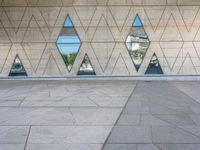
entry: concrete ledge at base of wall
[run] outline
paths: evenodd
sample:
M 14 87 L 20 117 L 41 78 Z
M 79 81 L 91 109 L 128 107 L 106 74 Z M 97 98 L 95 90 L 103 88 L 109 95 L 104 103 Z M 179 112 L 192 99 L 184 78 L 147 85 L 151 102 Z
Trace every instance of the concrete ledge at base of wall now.
M 98 80 L 96 81 L 111 80 L 123 80 L 148 81 L 200 81 L 200 75 L 146 75 L 144 76 L 80 76 L 62 77 L 1 77 L 0 80 L 80 80 L 89 80 L 93 81 Z

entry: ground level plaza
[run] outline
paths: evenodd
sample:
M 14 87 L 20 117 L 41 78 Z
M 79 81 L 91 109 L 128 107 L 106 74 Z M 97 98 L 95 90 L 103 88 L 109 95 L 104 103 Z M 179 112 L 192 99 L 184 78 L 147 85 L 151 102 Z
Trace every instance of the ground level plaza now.
M 0 149 L 3 150 L 94 150 L 166 150 L 200 150 L 200 96 L 199 92 L 200 86 L 199 82 L 179 82 L 155 81 L 151 82 L 137 81 L 59 81 L 21 81 L 14 80 L 12 81 L 0 81 Z

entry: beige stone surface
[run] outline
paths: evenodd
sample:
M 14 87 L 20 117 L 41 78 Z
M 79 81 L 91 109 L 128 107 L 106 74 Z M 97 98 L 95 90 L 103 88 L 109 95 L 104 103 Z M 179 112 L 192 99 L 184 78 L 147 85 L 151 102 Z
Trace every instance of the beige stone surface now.
M 0 48 L 1 52 L 0 57 L 0 77 L 7 77 L 16 54 L 18 54 L 27 72 L 28 76 L 33 77 L 44 77 L 48 76 L 55 77 L 72 76 L 76 75 L 85 54 L 87 53 L 97 75 L 105 76 L 116 75 L 144 75 L 153 53 L 157 55 L 164 74 L 169 75 L 198 75 L 200 71 L 200 59 L 199 57 L 200 51 L 199 47 L 200 43 L 200 13 L 199 8 L 200 4 L 199 0 L 115 0 L 56 0 L 52 1 L 46 0 L 0 0 Z M 76 60 L 70 73 L 64 63 L 56 46 L 56 41 L 67 15 L 71 15 L 70 16 L 82 43 Z M 138 13 L 144 26 L 144 28 L 151 42 L 139 71 L 137 72 L 127 51 L 125 43 L 130 28 L 134 19 Z

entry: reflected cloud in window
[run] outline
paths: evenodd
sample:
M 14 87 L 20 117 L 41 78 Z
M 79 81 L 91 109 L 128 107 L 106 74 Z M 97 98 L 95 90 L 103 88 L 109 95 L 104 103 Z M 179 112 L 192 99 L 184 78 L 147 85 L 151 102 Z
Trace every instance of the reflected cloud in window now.
M 132 26 L 129 31 L 129 34 L 127 38 L 126 43 L 127 48 L 132 60 L 135 67 L 137 71 L 138 71 L 141 65 L 146 53 L 148 48 L 150 44 L 150 42 L 146 33 L 143 27 L 140 17 L 139 18 L 138 14 L 133 22 Z

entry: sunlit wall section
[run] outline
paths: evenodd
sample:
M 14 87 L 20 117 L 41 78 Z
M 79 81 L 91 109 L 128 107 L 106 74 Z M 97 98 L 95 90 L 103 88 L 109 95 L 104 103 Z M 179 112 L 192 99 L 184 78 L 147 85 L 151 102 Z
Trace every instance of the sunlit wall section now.
M 8 77 L 11 72 L 15 72 L 23 67 L 21 75 L 25 75 L 25 71 L 28 77 L 67 77 L 80 75 L 113 76 L 148 76 L 158 74 L 158 77 L 164 75 L 200 75 L 200 0 L 0 0 L 0 77 Z M 13 62 L 16 56 L 20 57 L 16 62 L 13 68 Z

